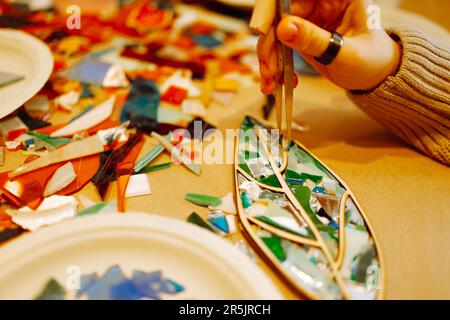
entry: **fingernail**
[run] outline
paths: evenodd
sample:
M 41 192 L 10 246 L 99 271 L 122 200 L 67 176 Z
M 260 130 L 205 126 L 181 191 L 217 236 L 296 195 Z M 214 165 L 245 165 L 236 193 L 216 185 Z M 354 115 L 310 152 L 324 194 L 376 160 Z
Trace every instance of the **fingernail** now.
M 293 22 L 288 22 L 283 30 L 282 36 L 284 41 L 290 42 L 294 40 L 298 32 L 298 28 L 297 28 L 296 24 L 292 23 Z

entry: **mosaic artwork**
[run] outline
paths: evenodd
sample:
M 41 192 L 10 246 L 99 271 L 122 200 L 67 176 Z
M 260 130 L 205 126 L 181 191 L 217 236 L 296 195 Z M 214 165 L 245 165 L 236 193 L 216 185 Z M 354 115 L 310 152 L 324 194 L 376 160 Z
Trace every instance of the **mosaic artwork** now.
M 301 145 L 293 141 L 288 145 L 279 132 L 266 127 L 254 119 L 247 117 L 242 124 L 236 148 L 235 176 L 239 215 L 241 223 L 249 237 L 280 273 L 300 291 L 308 297 L 316 299 L 374 299 L 381 298 L 384 291 L 382 259 L 373 234 L 362 211 L 350 189 L 330 170 Z

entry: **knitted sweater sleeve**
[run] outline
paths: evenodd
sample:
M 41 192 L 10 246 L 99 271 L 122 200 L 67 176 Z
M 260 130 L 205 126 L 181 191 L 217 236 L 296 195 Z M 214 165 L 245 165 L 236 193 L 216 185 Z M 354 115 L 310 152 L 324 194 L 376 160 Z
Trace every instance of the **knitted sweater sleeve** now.
M 396 74 L 387 78 L 380 86 L 370 92 L 348 92 L 349 96 L 355 104 L 407 143 L 433 158 L 445 164 L 450 166 L 450 46 L 440 42 L 411 27 L 403 26 L 388 31 L 392 38 L 402 46 L 402 59 L 400 67 Z

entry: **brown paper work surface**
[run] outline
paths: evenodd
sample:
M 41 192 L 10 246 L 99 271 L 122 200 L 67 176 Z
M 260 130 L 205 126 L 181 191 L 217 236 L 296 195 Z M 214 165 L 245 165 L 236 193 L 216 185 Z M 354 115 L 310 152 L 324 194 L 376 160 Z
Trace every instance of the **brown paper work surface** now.
M 409 147 L 366 115 L 350 102 L 344 92 L 320 78 L 309 78 L 303 77 L 295 94 L 295 115 L 311 126 L 307 133 L 296 133 L 295 137 L 339 175 L 352 189 L 368 218 L 378 239 L 385 261 L 387 285 L 386 299 L 450 299 L 450 234 L 449 229 L 450 169 L 430 159 Z M 232 164 L 202 165 L 201 176 L 196 176 L 182 166 L 174 165 L 169 169 L 148 173 L 152 195 L 127 199 L 127 211 L 141 211 L 168 216 L 184 220 L 194 211 L 206 217 L 206 209 L 194 205 L 184 200 L 184 195 L 188 192 L 209 194 L 223 196 L 234 190 L 234 173 Z M 257 87 L 240 88 L 239 94 L 230 107 L 211 106 L 207 119 L 222 129 L 239 126 L 246 112 L 261 118 L 259 107 L 261 97 Z M 280 288 L 287 299 L 302 298 L 289 288 L 269 268 L 259 261 L 261 266 Z M 16 154 L 8 153 L 5 169 L 17 167 L 22 159 Z M 85 196 L 95 200 L 99 200 L 94 187 L 90 184 L 77 194 Z M 156 142 L 148 136 L 141 154 L 147 152 Z M 155 164 L 170 161 L 168 154 L 156 159 Z M 114 198 L 115 188 L 112 184 L 110 198 Z M 238 233 L 232 240 L 240 237 Z

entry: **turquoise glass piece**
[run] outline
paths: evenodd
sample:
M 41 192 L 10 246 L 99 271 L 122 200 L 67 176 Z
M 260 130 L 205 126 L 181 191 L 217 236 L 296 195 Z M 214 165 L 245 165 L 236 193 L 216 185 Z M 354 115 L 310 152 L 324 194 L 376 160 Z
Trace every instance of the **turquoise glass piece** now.
M 228 224 L 224 215 L 219 215 L 217 216 L 212 216 L 208 218 L 208 222 L 209 222 L 214 226 L 225 233 L 229 233 L 229 229 Z
M 137 78 L 132 81 L 131 86 L 130 92 L 127 98 L 121 113 L 120 120 L 122 122 L 129 120 L 131 115 L 141 116 L 155 120 L 157 120 L 157 116 L 158 108 L 160 101 L 160 94 L 155 82 L 142 78 Z
M 172 293 L 176 293 L 183 292 L 185 290 L 184 286 L 170 279 L 167 279 L 167 284 L 170 292 Z
M 250 207 L 252 203 L 252 200 L 250 196 L 247 192 L 242 192 L 241 194 L 241 198 L 244 209 L 246 209 Z

